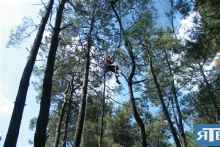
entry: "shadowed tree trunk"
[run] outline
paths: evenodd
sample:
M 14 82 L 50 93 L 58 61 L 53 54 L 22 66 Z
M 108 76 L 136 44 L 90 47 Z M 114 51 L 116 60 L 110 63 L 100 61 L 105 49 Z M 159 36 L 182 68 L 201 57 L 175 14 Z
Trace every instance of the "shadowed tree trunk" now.
M 72 104 L 72 100 L 70 98 L 68 101 L 67 114 L 64 125 L 64 132 L 65 130 L 63 140 L 63 145 L 61 146 L 66 147 L 67 141 L 68 129 L 69 125 L 70 115 L 71 110 L 70 109 Z
M 103 86 L 104 84 L 103 88 L 102 103 L 102 107 L 101 122 L 100 136 L 99 141 L 99 147 L 100 147 L 104 146 L 102 145 L 103 143 L 103 139 L 104 125 L 104 120 L 105 106 L 105 88 L 106 74 L 106 69 L 104 72 L 104 82 Z
M 44 147 L 46 142 L 46 135 L 48 120 L 49 116 L 50 104 L 51 93 L 52 85 L 52 79 L 54 71 L 54 65 L 56 54 L 57 49 L 58 47 L 58 43 L 59 33 L 61 29 L 60 26 L 61 26 L 63 10 L 64 10 L 64 6 L 67 0 L 62 0 L 58 7 L 57 13 L 56 15 L 55 26 L 53 31 L 53 35 L 52 35 L 50 48 L 48 56 L 46 68 L 43 82 L 43 86 L 42 93 L 41 97 L 40 110 L 36 126 L 36 128 L 34 140 L 34 146 L 37 147 Z
M 68 101 L 67 114 L 64 126 L 64 129 L 65 133 L 64 131 L 63 143 L 63 147 L 66 147 L 66 143 L 68 132 L 68 128 L 69 126 L 68 123 L 69 125 L 70 115 L 72 102 L 72 98 L 74 90 L 73 83 L 74 77 L 72 77 L 71 81 L 70 94 L 68 98 Z
M 162 107 L 164 114 L 165 115 L 167 120 L 172 134 L 177 147 L 181 147 L 181 145 L 179 139 L 177 135 L 177 133 L 171 119 L 168 111 L 164 101 L 163 96 L 161 91 L 160 86 L 157 79 L 156 74 L 154 70 L 154 69 L 151 57 L 149 53 L 148 54 L 148 58 L 150 65 L 151 72 L 153 77 L 154 82 L 157 89 L 157 91 Z
M 17 143 L 17 139 L 19 134 L 19 131 L 23 113 L 24 108 L 27 94 L 29 83 L 29 82 L 31 75 L 36 59 L 41 42 L 45 28 L 46 25 L 54 2 L 54 0 L 50 0 L 46 9 L 46 11 L 43 17 L 42 17 L 38 31 L 32 47 L 31 50 L 28 60 L 24 69 L 23 72 L 20 82 L 16 98 L 14 107 L 11 118 L 9 127 L 4 144 L 4 147 L 15 147 Z
M 174 98 L 176 109 L 177 110 L 178 120 L 176 119 L 177 126 L 180 132 L 181 137 L 182 141 L 182 143 L 183 147 L 187 147 L 187 144 L 185 136 L 184 128 L 183 124 L 182 115 L 180 108 L 179 102 L 178 101 L 177 92 L 174 81 L 174 77 L 173 73 L 169 60 L 168 56 L 166 52 L 167 51 L 164 51 L 165 55 L 169 70 L 170 74 L 172 77 L 172 91 Z
M 60 118 L 59 119 L 56 129 L 55 141 L 53 146 L 56 147 L 58 147 L 59 143 L 59 141 L 61 134 L 61 126 L 65 112 L 65 107 L 66 109 L 67 102 L 66 98 L 63 99 L 65 99 L 61 107 L 62 107 L 61 110 Z
M 92 136 L 91 137 L 90 143 L 90 147 L 93 147 L 94 139 L 95 139 L 95 135 L 98 134 L 99 126 L 98 127 L 99 121 L 99 114 L 100 106 L 99 104 L 96 112 L 95 120 L 94 131 L 94 132 Z M 97 100 L 97 102 L 98 102 L 98 101 Z
M 68 98 L 69 100 L 70 88 L 70 84 L 68 81 L 67 86 L 67 87 L 65 91 L 64 92 L 64 102 L 62 104 L 60 112 L 60 116 L 56 129 L 55 141 L 53 146 L 56 147 L 58 147 L 59 143 L 59 141 L 61 134 L 61 126 L 65 112 L 66 107 L 68 99 L 67 101 Z
M 91 37 L 94 26 L 95 20 L 95 10 L 94 8 L 90 24 L 90 28 L 87 37 L 87 43 L 85 59 L 85 63 L 84 68 L 85 68 L 84 72 L 83 83 L 81 95 L 80 105 L 79 112 L 78 116 L 76 129 L 73 143 L 73 147 L 79 147 L 80 145 L 81 138 L 83 129 L 85 113 L 86 103 L 87 90 L 88 84 L 89 71 L 90 61 L 90 52 L 92 44 L 91 45 L 92 39 Z
M 111 6 L 115 14 L 120 27 L 122 37 L 124 40 L 126 49 L 127 49 L 130 59 L 132 63 L 132 69 L 128 78 L 128 87 L 130 99 L 130 102 L 135 119 L 140 128 L 142 137 L 142 146 L 145 147 L 147 146 L 146 136 L 145 127 L 142 119 L 141 119 L 136 107 L 135 101 L 133 93 L 133 82 L 132 84 L 133 79 L 136 69 L 136 65 L 134 56 L 132 51 L 132 47 L 130 42 L 128 38 L 125 33 L 121 20 L 114 6 L 114 3 L 116 2 L 111 2 Z M 117 0 L 116 1 L 117 3 Z

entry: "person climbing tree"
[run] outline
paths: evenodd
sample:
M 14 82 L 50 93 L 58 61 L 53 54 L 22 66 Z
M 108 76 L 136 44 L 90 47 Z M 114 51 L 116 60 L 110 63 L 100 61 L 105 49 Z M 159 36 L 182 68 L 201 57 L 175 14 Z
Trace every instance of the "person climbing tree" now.
M 119 84 L 121 84 L 119 80 L 118 79 L 119 75 L 118 72 L 119 68 L 117 64 L 110 60 L 112 60 L 112 56 L 111 58 L 110 55 L 107 55 L 104 61 L 105 66 L 106 68 L 106 72 L 110 71 L 115 73 L 116 82 Z

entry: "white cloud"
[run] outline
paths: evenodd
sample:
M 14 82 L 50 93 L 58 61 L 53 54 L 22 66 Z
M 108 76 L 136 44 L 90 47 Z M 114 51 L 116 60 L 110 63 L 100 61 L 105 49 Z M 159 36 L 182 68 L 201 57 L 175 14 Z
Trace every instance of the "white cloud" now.
M 14 104 L 4 97 L 2 93 L 1 92 L 0 90 L 0 115 L 11 115 L 13 108 Z
M 185 19 L 181 19 L 180 24 L 180 26 L 178 30 L 177 31 L 177 36 L 178 38 L 183 40 L 183 41 L 187 39 L 191 39 L 189 38 L 190 32 L 187 31 L 194 29 L 192 28 L 197 24 L 193 23 L 193 20 L 195 17 L 200 18 L 200 14 L 199 16 L 198 12 L 195 12 L 193 11 L 189 13 L 189 17 L 188 15 Z

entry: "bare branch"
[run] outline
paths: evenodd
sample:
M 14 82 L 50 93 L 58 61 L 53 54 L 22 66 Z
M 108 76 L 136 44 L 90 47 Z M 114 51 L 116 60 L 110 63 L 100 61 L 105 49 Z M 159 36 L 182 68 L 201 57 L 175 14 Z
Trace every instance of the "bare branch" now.
M 47 7 L 43 1 L 41 0 L 41 1 L 44 6 L 46 10 L 47 8 Z
M 124 77 L 127 82 L 128 82 L 128 79 L 122 71 L 121 73 L 123 77 Z
M 138 81 L 134 81 L 133 84 L 135 84 L 143 82 L 149 79 L 146 79 L 148 78 Z

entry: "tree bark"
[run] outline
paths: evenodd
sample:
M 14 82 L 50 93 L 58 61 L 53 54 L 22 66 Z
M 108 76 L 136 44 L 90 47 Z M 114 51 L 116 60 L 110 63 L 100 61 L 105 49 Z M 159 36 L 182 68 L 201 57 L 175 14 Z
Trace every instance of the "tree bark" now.
M 68 98 L 68 105 L 67 114 L 65 122 L 65 127 L 64 128 L 65 130 L 63 140 L 63 147 L 66 147 L 66 142 L 68 131 L 68 127 L 69 125 L 68 124 L 70 119 L 70 115 L 72 102 L 72 98 L 74 90 L 73 82 L 74 78 L 73 76 L 71 81 L 71 85 L 70 89 L 71 87 L 70 96 Z
M 54 2 L 54 0 L 50 0 L 47 6 L 46 11 L 44 15 L 41 20 L 40 25 L 29 56 L 21 78 L 17 94 L 14 107 L 11 118 L 9 127 L 4 144 L 4 147 L 15 147 L 17 143 L 17 139 L 19 134 L 19 131 L 23 113 L 24 108 L 27 94 L 29 83 L 31 75 L 36 59 L 41 42 L 45 28 Z
M 101 122 L 100 136 L 99 141 L 99 147 L 102 147 L 103 142 L 103 138 L 104 126 L 104 120 L 105 106 L 105 83 L 106 79 L 105 78 L 106 74 L 106 70 L 104 73 L 104 86 L 103 90 L 102 103 L 102 107 Z
M 60 136 L 61 134 L 61 129 L 60 131 L 61 127 L 61 126 L 65 112 L 66 107 L 68 99 L 67 101 L 68 98 L 69 100 L 69 95 L 70 85 L 68 81 L 67 88 L 67 92 L 64 94 L 65 98 L 64 96 L 64 101 L 61 107 L 60 116 L 58 123 L 56 128 L 55 141 L 53 146 L 56 147 L 58 147 L 59 143 Z
M 49 117 L 50 103 L 51 94 L 52 84 L 52 79 L 54 71 L 54 66 L 57 48 L 58 48 L 58 41 L 60 30 L 62 20 L 62 16 L 64 8 L 64 6 L 66 2 L 66 0 L 62 0 L 60 4 L 59 5 L 56 16 L 54 31 L 51 39 L 51 43 L 48 57 L 47 62 L 44 78 L 43 85 L 42 95 L 41 97 L 40 110 L 37 122 L 34 140 L 34 146 L 37 147 L 44 147 L 46 142 L 46 134 L 48 121 Z
M 208 91 L 209 97 L 210 95 L 210 99 L 214 108 L 216 112 L 215 111 L 216 115 L 216 123 L 218 124 L 219 123 L 220 115 L 220 111 L 217 103 L 216 100 L 215 94 L 213 92 L 211 86 L 208 81 L 204 73 L 202 65 L 199 63 L 198 63 L 200 71 L 200 73 L 201 73 L 207 89 Z
M 141 119 L 136 107 L 135 101 L 133 93 L 133 78 L 135 74 L 136 69 L 136 65 L 134 56 L 132 51 L 132 47 L 130 42 L 128 38 L 125 33 L 121 20 L 117 12 L 114 7 L 114 2 L 111 2 L 111 6 L 115 14 L 120 27 L 122 37 L 124 40 L 126 49 L 127 49 L 130 59 L 132 63 L 132 69 L 130 74 L 128 78 L 128 88 L 129 92 L 130 100 L 131 105 L 134 116 L 137 123 L 138 124 L 141 131 L 142 137 L 142 146 L 145 147 L 147 146 L 146 136 L 145 127 L 142 119 Z
M 57 125 L 56 130 L 55 141 L 53 146 L 56 147 L 60 146 L 59 145 L 59 141 L 61 134 L 61 129 L 60 131 L 61 127 L 61 126 L 65 112 L 65 109 L 67 104 L 67 100 L 65 100 L 62 105 L 60 117 Z
M 92 136 L 91 135 L 90 147 L 93 147 L 95 136 L 97 134 L 98 134 L 99 125 L 98 127 L 99 121 L 99 113 L 100 105 L 98 104 L 98 106 L 95 119 L 94 132 Z M 96 101 L 98 102 L 98 100 Z
M 181 110 L 180 109 L 179 100 L 178 102 L 177 92 L 174 81 L 174 77 L 171 66 L 169 61 L 168 56 L 166 52 L 167 51 L 163 51 L 165 52 L 165 55 L 168 66 L 170 74 L 171 75 L 173 79 L 172 80 L 172 91 L 174 98 L 176 108 L 178 117 L 177 126 L 180 132 L 181 137 L 182 139 L 182 143 L 183 147 L 187 147 L 187 143 L 185 135 L 183 123 Z
M 154 82 L 157 89 L 159 98 L 162 106 L 162 108 L 167 120 L 170 127 L 171 132 L 172 134 L 177 147 L 181 147 L 181 145 L 179 139 L 177 135 L 177 133 L 175 129 L 169 114 L 163 98 L 162 92 L 161 91 L 160 86 L 157 79 L 156 74 L 154 70 L 150 54 L 148 52 L 148 57 L 150 65 L 151 72 L 153 77 Z
M 68 128 L 69 124 L 68 126 L 70 118 L 70 114 L 71 110 L 69 109 L 71 109 L 72 101 L 71 99 L 68 100 L 67 115 L 65 120 L 64 131 L 65 131 L 64 134 L 63 141 L 63 145 L 61 146 L 66 147 L 67 138 L 68 132 Z
M 174 101 L 172 97 L 170 97 L 170 99 L 172 106 L 173 116 L 177 126 L 178 128 L 179 124 L 179 123 L 177 119 L 177 114 L 176 114 Z
M 91 37 L 94 26 L 95 20 L 94 12 L 95 14 L 95 10 L 94 8 L 91 20 L 90 28 L 88 33 L 87 40 L 87 45 L 86 52 L 85 63 L 84 68 L 85 66 L 83 81 L 82 91 L 81 96 L 80 106 L 79 111 L 77 123 L 76 130 L 73 143 L 73 147 L 79 147 L 80 145 L 81 138 L 83 129 L 85 113 L 86 103 L 87 90 L 88 84 L 89 71 L 90 61 L 90 52 L 92 44 L 91 43 L 92 39 Z

